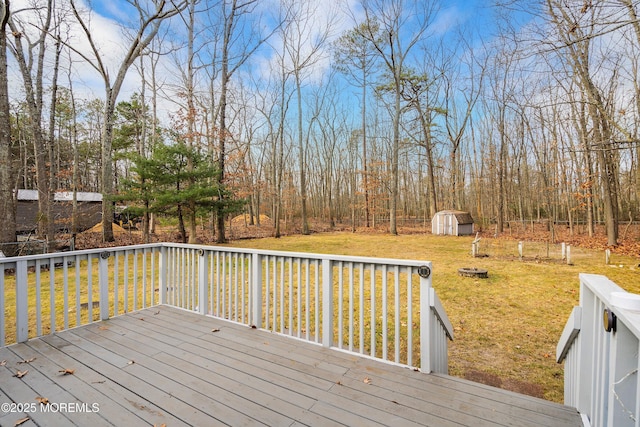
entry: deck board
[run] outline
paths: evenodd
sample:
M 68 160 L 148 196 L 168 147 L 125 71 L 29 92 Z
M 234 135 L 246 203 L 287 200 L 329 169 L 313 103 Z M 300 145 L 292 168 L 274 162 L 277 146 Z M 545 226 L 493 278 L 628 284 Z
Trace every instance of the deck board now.
M 72 402 L 99 403 L 99 412 L 77 412 L 0 414 L 0 426 L 12 424 L 28 415 L 32 420 L 22 425 L 155 425 L 180 426 L 184 425 L 357 426 L 581 426 L 580 418 L 575 409 L 453 377 L 423 373 L 241 325 L 165 306 L 159 306 L 0 349 L 0 359 L 8 362 L 0 370 L 0 402 L 34 402 L 37 396 L 47 397 L 51 402 Z M 30 371 L 22 378 L 13 377 L 17 369 Z M 59 370 L 74 369 L 74 375 L 62 375 Z M 18 365 L 18 361 L 33 358 L 31 363 Z
M 150 414 L 157 418 L 160 424 L 172 425 L 186 425 L 175 418 L 162 413 L 162 409 L 147 401 L 142 400 L 128 389 L 116 382 L 119 378 L 108 377 L 109 372 L 78 369 L 74 372 L 73 377 L 83 381 L 100 394 L 91 396 L 92 400 L 101 404 L 104 410 L 113 410 L 126 412 L 138 416 L 137 423 L 141 423 Z M 38 352 L 46 357 L 58 366 L 64 368 L 76 366 L 79 362 L 75 359 L 42 340 L 31 340 L 27 345 Z M 68 351 L 72 347 L 66 346 Z M 86 394 L 82 397 L 87 399 Z M 112 401 L 107 403 L 106 399 Z

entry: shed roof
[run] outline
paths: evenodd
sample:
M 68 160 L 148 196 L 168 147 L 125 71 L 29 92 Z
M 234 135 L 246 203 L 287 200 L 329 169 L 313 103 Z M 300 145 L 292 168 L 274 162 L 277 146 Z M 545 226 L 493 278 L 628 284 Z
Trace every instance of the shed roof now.
M 457 220 L 458 224 L 472 224 L 474 221 L 470 213 L 469 212 L 454 210 L 444 210 L 436 213 L 436 215 L 451 215 L 455 216 L 456 220 Z
M 93 192 L 77 192 L 77 200 L 80 202 L 102 202 L 102 194 Z M 17 200 L 24 201 L 38 201 L 38 191 L 34 190 L 18 189 Z M 65 191 L 60 192 L 56 192 L 54 196 L 54 201 L 73 201 L 73 192 Z

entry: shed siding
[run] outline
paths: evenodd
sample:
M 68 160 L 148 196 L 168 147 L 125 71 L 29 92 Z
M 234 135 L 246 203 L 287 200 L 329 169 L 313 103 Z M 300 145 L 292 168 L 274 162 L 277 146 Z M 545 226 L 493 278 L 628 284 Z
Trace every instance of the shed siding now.
M 470 214 L 466 212 L 456 211 L 441 211 L 436 214 L 432 220 L 432 233 L 438 235 L 454 235 L 458 236 L 463 235 L 469 235 L 473 234 L 473 220 Z
M 34 232 L 37 228 L 40 215 L 38 204 L 38 194 L 37 190 L 27 190 L 21 189 L 17 191 L 16 204 L 16 231 L 20 234 L 24 234 Z M 98 193 L 77 192 L 77 210 L 76 215 L 78 227 L 78 231 L 83 231 L 92 227 L 101 221 L 102 217 L 102 195 Z M 54 201 L 51 206 L 51 215 L 55 225 L 56 232 L 61 232 L 71 231 L 72 224 L 73 200 L 73 192 L 57 192 L 54 196 Z

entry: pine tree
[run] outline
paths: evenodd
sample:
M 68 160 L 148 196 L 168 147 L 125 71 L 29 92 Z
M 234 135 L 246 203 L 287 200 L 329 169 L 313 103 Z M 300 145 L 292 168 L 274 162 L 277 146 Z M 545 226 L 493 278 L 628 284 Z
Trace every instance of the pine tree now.
M 233 194 L 216 183 L 215 178 L 218 171 L 216 166 L 202 153 L 196 147 L 189 147 L 183 140 L 179 139 L 173 144 L 158 144 L 153 151 L 152 156 L 148 159 L 137 154 L 131 157 L 134 165 L 131 169 L 133 178 L 123 181 L 123 189 L 118 200 L 134 202 L 135 207 L 129 209 L 134 214 L 159 213 L 177 218 L 180 235 L 183 243 L 187 243 L 187 236 L 184 217 L 193 218 L 215 210 L 227 213 L 240 210 L 247 201 L 234 198 Z M 194 166 L 190 168 L 186 167 L 190 162 Z

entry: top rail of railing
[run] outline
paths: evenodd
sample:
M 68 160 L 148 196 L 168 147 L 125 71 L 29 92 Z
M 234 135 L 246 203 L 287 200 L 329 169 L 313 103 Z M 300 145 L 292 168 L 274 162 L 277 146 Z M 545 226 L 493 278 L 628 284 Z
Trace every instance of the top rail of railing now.
M 164 243 L 103 248 L 60 253 L 23 256 L 0 259 L 0 267 L 4 272 L 0 277 L 0 346 L 61 330 L 162 303 L 215 316 L 376 358 L 412 366 L 419 365 L 423 370 L 447 372 L 447 341 L 453 338 L 453 329 L 444 309 L 431 285 L 431 263 L 423 261 L 249 249 L 214 246 Z
M 176 248 L 181 248 L 193 250 L 201 249 L 209 251 L 223 251 L 233 253 L 239 253 L 251 254 L 256 253 L 264 255 L 292 257 L 316 259 L 320 260 L 325 259 L 329 259 L 337 261 L 344 261 L 363 262 L 377 264 L 381 265 L 385 264 L 392 265 L 411 266 L 422 265 L 426 261 L 403 259 L 326 254 L 306 252 L 282 251 L 220 246 L 200 245 L 163 242 L 125 246 L 89 249 L 70 252 L 63 252 L 28 255 L 12 257 L 0 258 L 0 265 L 3 265 L 5 269 L 14 268 L 16 262 L 26 260 L 31 267 L 36 260 L 49 260 L 47 259 L 59 260 L 66 256 L 73 255 L 98 255 L 104 253 L 114 253 L 139 249 Z

